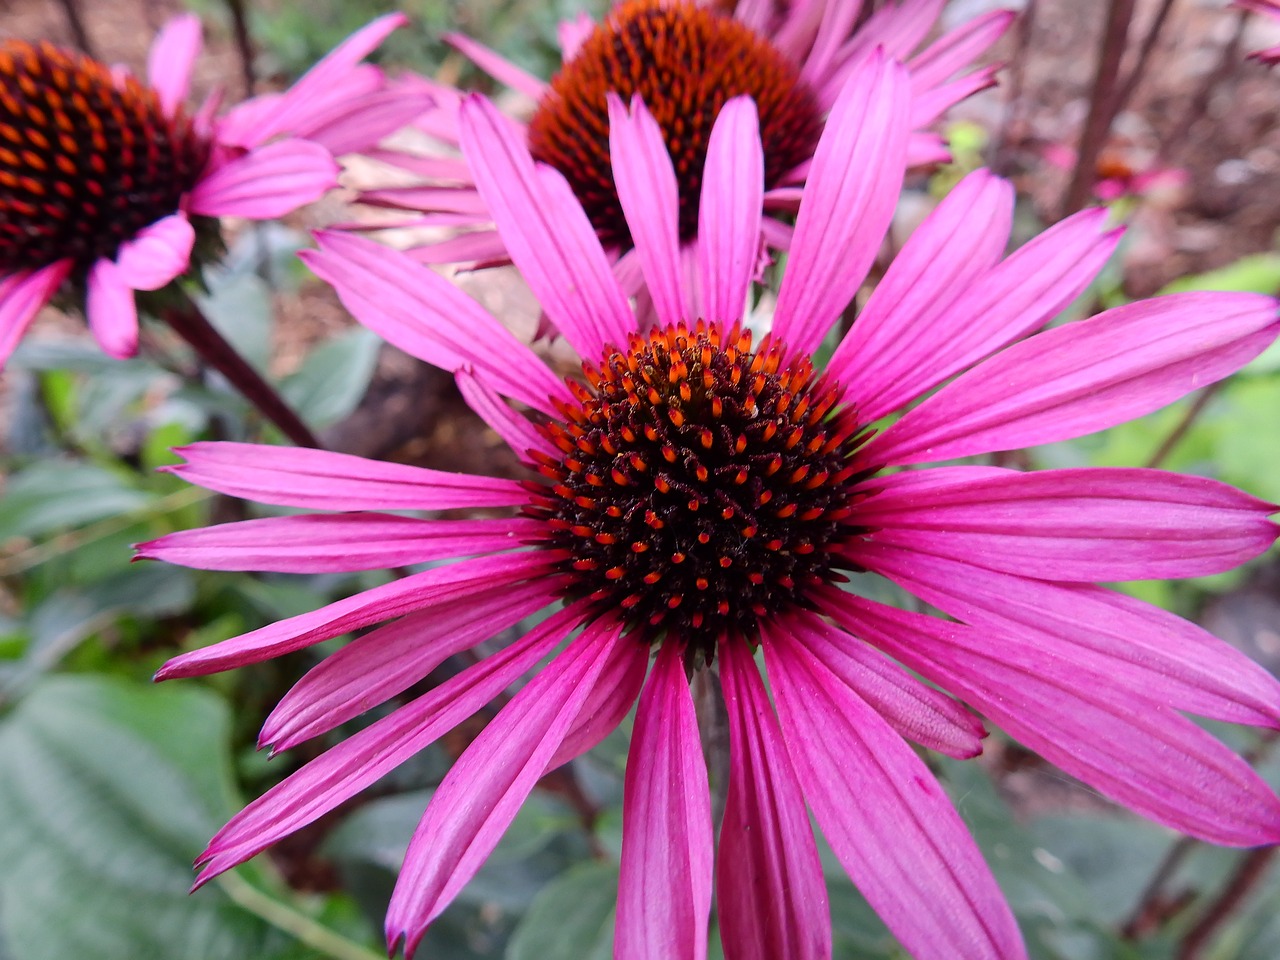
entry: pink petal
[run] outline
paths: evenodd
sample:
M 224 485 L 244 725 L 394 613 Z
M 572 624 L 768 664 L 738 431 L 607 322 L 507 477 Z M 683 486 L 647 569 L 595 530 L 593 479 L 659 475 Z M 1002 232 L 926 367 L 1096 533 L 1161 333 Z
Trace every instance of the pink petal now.
M 1188 293 L 1132 303 L 1086 320 L 1051 329 L 1009 348 L 955 380 L 868 443 L 862 454 L 875 462 L 899 464 L 941 460 L 1058 441 L 1092 433 L 1157 410 L 1196 389 L 1228 376 L 1260 353 L 1280 332 L 1280 319 L 1273 298 L 1244 293 Z
M 641 696 L 627 762 L 623 808 L 623 829 L 614 955 L 629 960 L 704 960 L 707 953 L 707 927 L 711 903 L 712 855 L 713 836 L 708 782 L 692 697 L 682 662 L 683 647 L 668 641 L 661 646 L 651 677 Z
M 825 591 L 827 611 L 849 629 L 927 678 L 956 692 L 1014 737 L 1059 767 L 1141 814 L 1209 842 L 1246 847 L 1280 841 L 1280 800 L 1249 766 L 1208 733 L 1166 707 L 1157 705 L 1107 670 L 1072 655 L 1074 650 L 1045 647 L 1041 640 L 964 627 L 874 603 L 837 591 Z
M 195 214 L 215 217 L 234 216 L 257 220 L 275 219 L 318 199 L 337 184 L 338 167 L 326 150 L 320 145 L 301 140 L 281 140 L 251 151 L 233 159 L 203 178 L 189 195 L 189 211 Z
M 1047 583 L 884 544 L 864 541 L 849 552 L 854 561 L 888 578 L 945 613 L 971 625 L 1019 636 L 1037 637 L 1046 650 L 1078 649 L 1074 656 L 1120 678 L 1154 702 L 1228 722 L 1280 727 L 1280 682 L 1233 647 L 1186 620 L 1135 599 L 1092 585 Z
M 907 75 L 901 65 L 876 53 L 858 70 L 842 91 L 828 119 L 815 156 L 798 217 L 787 270 L 780 289 L 773 324 L 774 334 L 797 354 L 811 354 L 862 283 L 876 255 L 894 211 L 903 176 L 907 129 L 905 119 L 909 98 Z
M 841 864 L 908 953 L 919 960 L 1012 960 L 1026 956 L 1015 920 L 981 856 L 947 796 L 922 761 L 866 702 L 844 685 L 819 656 L 777 629 L 765 635 L 766 659 L 786 745 L 797 770 L 811 809 Z
M 458 218 L 460 223 L 483 223 L 489 219 L 489 212 L 486 204 L 473 187 L 464 186 L 429 186 L 395 187 L 366 191 L 360 194 L 360 202 L 373 206 L 430 211 L 434 213 L 452 213 L 469 215 L 465 218 Z
M 638 95 L 631 100 L 630 113 L 616 94 L 609 92 L 606 97 L 609 114 L 610 153 L 617 192 L 660 323 L 664 326 L 695 319 L 684 315 L 680 280 L 679 191 L 675 173 L 662 131 Z
M 936 122 L 952 107 L 971 96 L 996 84 L 997 66 L 990 66 L 975 71 L 961 78 L 914 96 L 912 100 L 910 123 L 913 128 L 925 127 Z
M 356 594 L 310 612 L 281 620 L 250 632 L 172 658 L 157 671 L 156 680 L 205 675 L 267 660 L 371 625 L 432 606 L 470 597 L 497 583 L 513 585 L 527 579 L 545 578 L 549 595 L 556 585 L 545 557 L 539 552 L 464 560 L 411 575 Z
M 917 131 L 911 133 L 908 138 L 906 165 L 911 168 L 939 163 L 949 163 L 952 159 L 952 154 L 947 143 L 940 135 L 933 133 L 922 133 Z
M 792 634 L 819 657 L 838 678 L 882 717 L 900 736 L 953 757 L 967 759 L 979 755 L 987 732 L 978 718 L 944 693 L 925 685 L 862 642 L 833 627 L 814 615 L 801 612 L 789 625 Z
M 602 670 L 620 645 L 636 643 L 634 639 L 620 637 L 622 626 L 610 626 L 594 623 L 517 693 L 462 754 L 437 789 L 410 844 L 386 916 L 387 943 L 392 951 L 403 942 L 406 957 L 412 957 L 428 925 L 469 881 L 498 842 L 557 749 Z
M 763 157 L 755 104 L 749 97 L 735 97 L 721 109 L 709 138 L 699 211 L 698 255 L 706 318 L 724 324 L 730 324 L 741 319 L 759 255 L 763 182 Z
M 262 727 L 258 747 L 270 746 L 274 754 L 331 730 L 416 684 L 446 659 L 504 631 L 553 601 L 545 583 L 535 581 L 515 586 L 503 585 L 474 593 L 459 600 L 438 604 L 358 637 L 315 666 L 282 697 Z
M 513 409 L 498 394 L 477 378 L 470 367 L 463 367 L 456 372 L 455 379 L 460 393 L 470 408 L 526 463 L 531 462 L 529 451 L 537 450 L 558 458 L 564 454 L 524 416 Z
M 73 261 L 65 258 L 30 273 L 20 272 L 0 278 L 0 370 L 4 366 L 41 308 L 48 303 L 71 272 Z
M 816 23 L 811 47 L 802 57 L 801 76 L 803 81 L 820 94 L 829 85 L 833 75 L 833 67 L 842 47 L 851 36 L 856 36 L 855 25 L 863 13 L 864 3 L 860 0 L 853 2 L 834 3 L 828 2 L 810 4 L 808 16 L 793 10 L 788 12 L 786 20 L 803 19 L 813 20 L 816 15 L 820 15 L 820 22 Z M 784 23 L 779 32 L 785 34 L 791 25 Z
M 133 290 L 157 290 L 183 274 L 190 265 L 190 256 L 195 240 L 195 232 L 185 214 L 178 213 L 159 220 L 143 228 L 132 239 L 120 244 L 115 260 L 120 278 Z
M 1153 470 L 1118 468 L 1078 468 L 965 479 L 933 489 L 895 488 L 895 477 L 882 478 L 883 491 L 858 505 L 857 523 L 876 530 L 868 538 L 1001 571 L 1040 579 L 1094 582 L 1196 576 L 1226 571 L 1263 552 L 1276 539 L 1276 527 L 1265 517 L 1276 508 L 1217 481 Z
M 473 94 L 462 103 L 459 119 L 463 150 L 474 171 L 476 184 L 515 263 L 555 325 L 582 357 L 596 358 L 606 343 L 623 344 L 634 326 L 632 314 L 612 274 L 608 260 L 588 219 L 563 179 L 549 167 L 536 167 L 523 141 L 511 125 L 488 101 Z
M 443 35 L 443 39 L 492 77 L 510 88 L 531 98 L 536 101 L 541 99 L 548 89 L 548 84 L 524 70 L 491 49 L 463 34 L 452 32 Z
M 181 14 L 170 19 L 156 36 L 149 53 L 147 67 L 148 84 L 157 94 L 163 113 L 172 117 L 189 96 L 191 74 L 202 45 L 202 26 L 196 14 Z
M 367 158 L 380 161 L 430 179 L 448 181 L 461 185 L 471 185 L 471 170 L 464 160 L 455 157 L 433 156 L 424 156 L 391 147 L 373 147 L 363 152 Z
M 1007 242 L 1012 221 L 1014 194 L 1011 185 L 981 169 L 964 178 L 915 231 L 899 252 L 857 319 L 832 356 L 827 373 L 845 384 L 845 395 L 868 422 L 884 412 L 881 397 L 903 383 L 913 380 L 922 355 L 935 349 L 937 339 L 945 339 L 946 318 L 952 305 L 983 275 L 999 262 Z
M 369 94 L 380 88 L 383 82 L 381 71 L 359 63 L 394 31 L 409 22 L 403 13 L 393 13 L 378 18 L 354 33 L 318 62 L 284 94 L 247 101 L 225 118 L 221 126 L 220 140 L 246 148 L 254 148 L 281 134 L 303 137 L 332 111 L 336 102 Z M 260 102 L 273 104 L 270 109 L 259 109 Z
M 844 356 L 841 375 L 847 384 L 858 381 L 864 368 L 877 383 L 876 389 L 860 392 L 861 414 L 870 422 L 916 398 L 955 373 L 1040 326 L 1058 314 L 1085 289 L 1110 256 L 1119 240 L 1119 231 L 1100 234 L 1107 212 L 1091 209 L 1063 221 L 1036 237 L 961 293 L 945 312 L 934 315 L 930 336 L 915 341 L 908 356 L 899 361 L 892 376 L 878 377 L 872 355 L 859 355 L 863 367 L 854 370 L 852 353 Z
M 365 151 L 406 126 L 434 105 L 434 99 L 421 85 L 404 78 L 358 96 L 348 95 L 334 101 L 323 111 L 317 111 L 307 124 L 292 131 L 293 135 L 321 145 L 333 156 Z
M 196 887 L 252 857 L 275 842 L 319 818 L 385 775 L 473 714 L 553 651 L 587 611 L 580 605 L 557 611 L 518 641 L 336 745 L 250 803 L 216 834 L 196 863 L 203 866 Z
M 346 511 L 419 509 L 426 510 L 520 505 L 528 501 L 528 493 L 519 484 L 509 480 L 452 473 L 378 461 L 325 451 L 231 442 L 199 442 L 174 450 L 188 462 L 160 469 L 177 474 L 189 482 L 225 494 L 282 506 Z
M 296 515 L 247 520 L 175 532 L 137 546 L 137 556 L 202 569 L 313 573 L 385 569 L 443 559 L 517 549 L 546 529 L 540 522 L 523 518 L 453 521 L 429 520 L 374 513 Z
M 623 645 L 609 662 L 589 693 L 568 733 L 547 766 L 548 772 L 573 760 L 595 747 L 618 726 L 630 711 L 640 693 L 649 664 L 649 647 L 641 641 L 630 645 Z
M 891 4 L 880 7 L 857 32 L 842 52 L 842 57 L 849 58 L 855 51 L 881 46 L 889 56 L 902 60 L 924 40 L 940 16 L 946 0 L 902 0 L 902 3 Z
M 573 17 L 562 21 L 557 25 L 557 36 L 561 51 L 562 62 L 567 63 L 575 57 L 582 44 L 594 30 L 596 25 L 589 15 L 585 13 L 580 13 Z
M 453 237 L 447 240 L 411 248 L 405 253 L 417 262 L 425 264 L 472 264 L 486 262 L 508 262 L 505 245 L 496 231 L 480 230 Z
M 103 257 L 94 263 L 87 277 L 86 313 L 90 328 L 103 351 L 113 358 L 121 359 L 134 356 L 137 351 L 139 329 L 133 290 L 124 279 L 114 262 Z
M 300 256 L 317 275 L 333 285 L 344 305 L 360 322 L 397 347 L 429 363 L 454 372 L 468 366 L 493 389 L 548 414 L 555 414 L 552 398 L 569 399 L 564 383 L 502 324 L 448 280 L 404 254 L 364 238 L 336 232 L 317 233 L 318 251 L 304 251 Z
M 971 19 L 958 28 L 944 35 L 923 51 L 909 60 L 907 64 L 910 70 L 913 90 L 920 91 L 935 87 L 960 70 L 968 66 L 989 49 L 1004 33 L 1016 18 L 1016 12 L 1012 10 L 994 10 Z
M 825 960 L 831 956 L 831 927 L 826 886 L 800 784 L 785 747 L 778 722 L 753 659 L 745 644 L 736 639 L 720 645 L 721 678 L 729 721 L 730 769 L 723 821 L 720 828 L 717 869 L 717 906 L 726 954 L 736 960 Z

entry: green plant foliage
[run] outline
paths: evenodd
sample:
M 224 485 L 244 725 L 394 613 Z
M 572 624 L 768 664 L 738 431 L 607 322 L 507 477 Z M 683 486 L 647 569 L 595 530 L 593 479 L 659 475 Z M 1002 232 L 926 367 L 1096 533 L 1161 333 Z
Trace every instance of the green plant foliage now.
M 613 925 L 618 877 L 616 865 L 608 863 L 585 863 L 563 874 L 539 893 L 511 940 L 505 955 L 506 960 L 534 960 L 554 956 L 576 957 L 585 960 L 605 960 L 612 956 Z
M 226 759 L 227 709 L 217 698 L 197 688 L 155 689 L 94 677 L 57 677 L 41 683 L 0 725 L 0 921 L 14 960 L 59 960 L 81 956 L 102 960 L 174 957 L 209 960 L 273 957 L 285 944 L 285 938 L 229 901 L 217 888 L 189 897 L 190 863 L 212 831 L 237 805 Z

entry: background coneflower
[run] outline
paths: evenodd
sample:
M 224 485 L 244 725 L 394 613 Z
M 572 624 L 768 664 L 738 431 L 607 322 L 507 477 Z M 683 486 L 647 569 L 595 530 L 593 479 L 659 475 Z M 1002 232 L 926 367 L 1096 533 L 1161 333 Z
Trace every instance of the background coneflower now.
M 682 242 L 694 238 L 709 134 L 720 109 L 730 98 L 746 94 L 757 104 L 764 153 L 765 207 L 772 214 L 761 221 L 769 245 L 784 248 L 791 237 L 787 214 L 793 213 L 825 118 L 846 78 L 878 48 L 907 63 L 913 81 L 893 108 L 908 116 L 908 146 L 902 166 L 946 159 L 949 155 L 940 137 L 925 130 L 954 103 L 994 83 L 992 67 L 973 70 L 953 80 L 996 41 L 1011 22 L 1012 12 L 999 11 L 979 16 L 915 54 L 937 22 L 944 0 L 907 0 L 870 12 L 861 3 L 829 2 L 787 5 L 778 13 L 768 4 L 739 4 L 732 9 L 689 1 L 629 0 L 615 5 L 599 25 L 583 18 L 562 25 L 563 67 L 549 83 L 537 79 L 469 38 L 453 34 L 450 41 L 496 79 L 537 103 L 525 129 L 533 157 L 561 171 L 611 256 L 624 255 L 633 245 L 617 192 L 610 152 L 609 94 L 626 103 L 639 95 L 656 121 L 677 170 L 678 228 Z M 508 254 L 465 162 L 447 157 L 418 157 L 389 149 L 376 156 L 429 177 L 430 186 L 368 191 L 365 201 L 424 212 L 423 225 L 475 227 L 474 231 L 413 252 L 425 262 L 502 261 Z M 438 105 L 416 125 L 446 146 L 457 146 L 459 90 L 432 83 Z M 640 274 L 632 257 L 619 270 L 629 291 Z M 884 171 L 885 177 L 900 176 L 901 170 Z
M 420 92 L 389 90 L 380 70 L 358 62 L 404 21 L 399 14 L 380 18 L 351 37 L 320 62 L 289 91 L 248 101 L 217 118 L 218 94 L 191 115 L 185 109 L 192 69 L 201 47 L 200 22 L 193 14 L 174 18 L 158 35 L 149 55 L 147 83 L 71 50 L 13 39 L 0 41 L 0 365 L 8 359 L 40 308 L 63 291 L 69 304 L 83 312 L 103 351 L 114 357 L 129 357 L 137 350 L 138 320 L 134 291 L 158 291 L 209 261 L 218 244 L 218 218 L 231 216 L 256 220 L 277 218 L 315 199 L 336 184 L 337 167 L 331 154 L 367 146 L 408 121 L 429 103 Z M 167 302 L 153 294 L 156 307 Z

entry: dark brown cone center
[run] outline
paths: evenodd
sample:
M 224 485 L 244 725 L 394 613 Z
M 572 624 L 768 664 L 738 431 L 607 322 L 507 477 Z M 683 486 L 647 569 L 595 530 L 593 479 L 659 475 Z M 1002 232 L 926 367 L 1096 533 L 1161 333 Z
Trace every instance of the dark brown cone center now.
M 114 257 L 121 243 L 134 237 L 142 228 L 178 211 L 182 196 L 194 186 L 206 162 L 209 146 L 181 111 L 167 117 L 155 93 L 133 78 L 115 78 L 108 67 L 80 54 L 46 44 L 7 40 L 0 44 L 0 273 L 39 268 L 68 257 L 82 274 L 100 257 Z

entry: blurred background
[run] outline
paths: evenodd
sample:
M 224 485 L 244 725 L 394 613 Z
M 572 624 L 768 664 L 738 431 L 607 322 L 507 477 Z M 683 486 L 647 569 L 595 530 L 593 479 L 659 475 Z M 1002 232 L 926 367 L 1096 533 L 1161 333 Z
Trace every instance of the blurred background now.
M 230 814 L 334 742 L 392 709 L 397 701 L 272 761 L 253 750 L 258 727 L 279 698 L 333 643 L 229 674 L 155 687 L 148 678 L 170 656 L 307 610 L 390 578 L 388 573 L 306 576 L 207 573 L 130 560 L 130 545 L 178 529 L 253 516 L 245 504 L 203 492 L 153 468 L 175 460 L 169 448 L 201 438 L 279 439 L 231 389 L 164 330 L 150 327 L 141 357 L 123 363 L 102 357 L 78 320 L 47 309 L 0 381 L 3 498 L 0 502 L 0 960 L 370 960 L 384 955 L 380 924 L 404 848 L 435 783 L 487 719 L 483 714 L 344 806 L 191 897 L 191 860 Z M 988 164 L 1019 186 L 1016 238 L 1021 243 L 1080 206 L 1105 202 L 1131 227 L 1116 259 L 1064 320 L 1162 291 L 1215 288 L 1280 293 L 1280 72 L 1246 59 L 1247 52 L 1280 41 L 1280 24 L 1205 0 L 1031 0 L 992 56 L 1005 64 L 998 87 L 961 104 L 947 119 L 955 163 L 910 174 L 893 236 L 898 244 L 965 172 Z M 966 764 L 930 756 L 1005 889 L 1035 957 L 1045 960 L 1280 960 L 1280 876 L 1270 850 L 1235 852 L 1194 843 L 1123 812 L 994 732 L 982 757 Z M 410 359 L 359 328 L 293 255 L 313 227 L 359 216 L 348 190 L 271 227 L 230 232 L 228 256 L 200 302 L 213 322 L 336 450 L 444 469 L 514 474 L 515 460 L 458 397 L 451 378 Z M 429 933 L 419 955 L 446 960 L 610 957 L 626 726 L 594 752 L 544 779 L 488 865 Z M 599 17 L 603 0 L 362 0 L 191 0 L 206 25 L 207 48 L 196 70 L 197 96 L 220 84 L 233 97 L 282 87 L 378 12 L 402 8 L 414 21 L 379 50 L 380 63 L 495 92 L 491 82 L 439 39 L 446 29 L 473 35 L 543 78 L 556 70 L 556 23 L 582 10 Z M 1095 436 L 1006 456 L 1017 467 L 1150 464 L 1219 478 L 1280 501 L 1280 352 L 1270 351 L 1236 377 L 1150 417 Z M 1280 564 L 1273 553 L 1251 566 L 1216 578 L 1123 588 L 1201 623 L 1274 671 L 1280 670 Z M 182 5 L 164 0 L 1 0 L 0 36 L 53 40 L 141 70 L 154 31 Z M 833 859 L 829 876 L 837 958 L 874 960 L 902 955 Z M 458 280 L 528 334 L 537 316 L 512 276 L 498 269 Z M 1209 725 L 1280 788 L 1280 751 L 1256 731 Z M 1005 3 L 955 0 L 943 16 L 952 25 Z M 354 160 L 344 176 L 352 187 L 386 172 Z M 458 659 L 431 674 L 429 687 L 468 664 Z M 249 37 L 236 40 L 235 10 L 243 12 Z M 1108 56 L 1119 68 L 1097 82 Z

